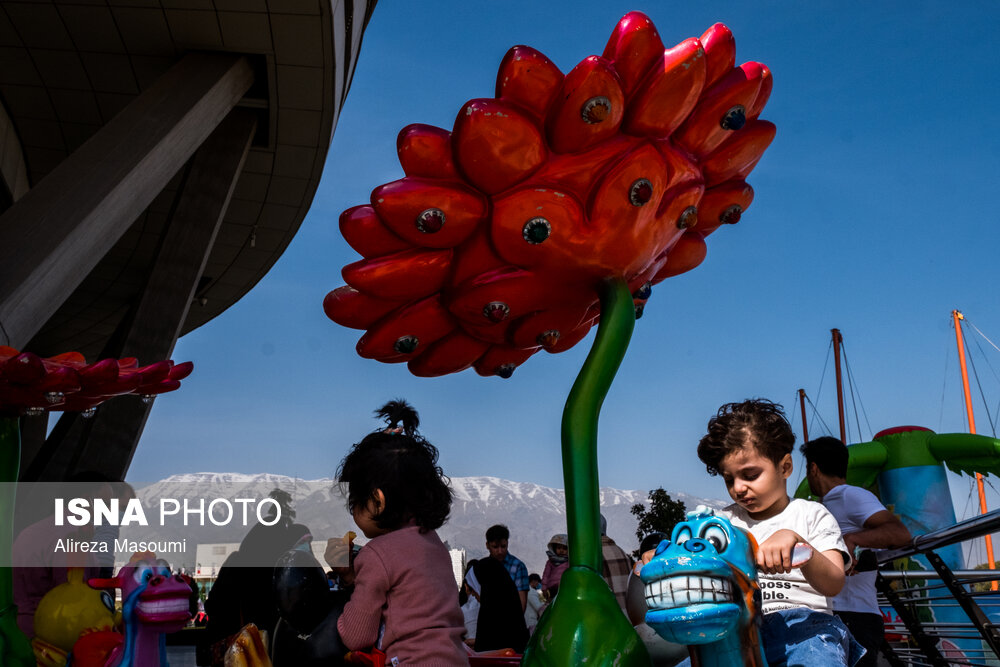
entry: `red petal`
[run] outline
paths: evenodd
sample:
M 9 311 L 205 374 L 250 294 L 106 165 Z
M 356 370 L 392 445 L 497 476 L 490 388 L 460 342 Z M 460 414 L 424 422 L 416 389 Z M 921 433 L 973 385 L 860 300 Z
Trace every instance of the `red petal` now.
M 552 150 L 557 153 L 576 153 L 584 151 L 616 134 L 622 121 L 624 113 L 624 95 L 617 75 L 607 60 L 596 56 L 590 56 L 575 67 L 566 77 L 547 118 L 546 130 Z M 602 98 L 608 102 L 594 107 L 591 115 L 595 122 L 584 121 L 584 110 L 589 101 Z
M 457 184 L 449 185 L 436 181 L 411 177 L 378 186 L 372 193 L 371 198 L 375 212 L 391 231 L 412 245 L 436 248 L 446 248 L 455 246 L 464 241 L 485 218 L 488 212 L 488 201 L 481 194 Z M 443 214 L 443 226 L 423 232 L 418 225 L 422 213 L 435 208 Z
M 390 231 L 376 214 L 373 207 L 369 205 L 354 206 L 346 210 L 340 215 L 340 231 L 349 245 L 365 258 L 371 258 L 402 251 L 411 248 L 412 244 L 405 241 Z
M 158 383 L 150 385 L 142 385 L 135 393 L 150 395 L 158 395 L 179 389 L 181 385 L 180 381 L 170 379 L 166 379 Z
M 43 362 L 37 355 L 29 352 L 23 352 L 5 361 L 0 369 L 0 377 L 11 383 L 23 385 L 29 385 L 39 381 L 45 376 L 46 372 Z
M 459 321 L 459 326 L 461 330 L 473 339 L 482 341 L 487 344 L 507 345 L 508 341 L 508 332 L 514 322 L 510 318 L 498 323 L 488 322 L 487 320 L 477 321 L 469 321 L 465 320 Z
M 134 357 L 130 357 L 124 358 L 118 360 L 120 370 L 132 370 L 138 368 L 138 359 Z
M 741 180 L 726 182 L 706 190 L 698 208 L 699 209 L 697 231 L 706 236 L 723 224 L 731 224 L 736 222 L 753 200 L 753 189 L 748 184 Z M 738 207 L 738 211 L 733 211 L 731 207 Z
M 705 258 L 707 249 L 704 239 L 698 232 L 690 231 L 683 234 L 668 254 L 665 266 L 657 273 L 652 282 L 656 284 L 667 278 L 686 272 L 698 266 Z
M 347 285 L 336 288 L 325 296 L 323 304 L 324 310 L 329 318 L 340 325 L 357 329 L 367 329 L 384 316 L 406 303 L 405 301 L 388 301 L 369 296 Z
M 735 40 L 729 28 L 721 23 L 717 23 L 712 26 L 701 36 L 700 41 L 705 49 L 707 74 L 705 86 L 709 87 L 719 80 L 735 66 Z
M 706 92 L 688 119 L 680 128 L 674 138 L 675 143 L 698 157 L 702 157 L 709 154 L 730 137 L 736 136 L 746 129 L 734 130 L 723 128 L 721 121 L 729 110 L 737 106 L 743 106 L 745 119 L 747 115 L 746 109 L 750 108 L 760 90 L 763 71 L 759 63 L 748 62 L 733 70 L 710 88 Z
M 705 79 L 705 60 L 702 45 L 697 39 L 691 38 L 670 49 L 663 52 L 660 59 L 639 88 L 630 103 L 623 127 L 628 134 L 667 137 L 676 130 L 695 107 L 703 88 Z
M 762 69 L 762 75 L 760 88 L 754 101 L 751 106 L 747 108 L 747 120 L 753 120 L 758 118 L 764 107 L 769 99 L 773 86 L 773 78 L 770 70 L 766 65 L 760 64 Z
M 432 344 L 426 352 L 409 361 L 408 368 L 415 375 L 419 377 L 436 377 L 464 370 L 472 366 L 486 351 L 489 347 L 488 343 L 476 339 L 460 331 L 455 331 Z
M 139 386 L 141 379 L 141 375 L 137 373 L 118 374 L 117 362 L 112 359 L 105 359 L 78 372 L 81 378 L 82 389 L 77 395 L 85 397 L 109 397 L 125 393 L 129 393 Z
M 535 123 L 513 105 L 494 99 L 476 99 L 465 104 L 456 119 L 453 142 L 456 159 L 461 170 L 472 184 L 489 195 L 505 190 L 526 178 L 543 164 L 548 154 L 541 132 Z
M 543 121 L 545 113 L 557 92 L 563 79 L 563 74 L 545 55 L 528 46 L 514 46 L 507 52 L 498 70 L 496 86 L 496 97 L 519 105 L 527 111 L 536 115 L 536 120 Z
M 582 201 L 586 200 L 595 178 L 599 176 L 612 164 L 620 160 L 623 155 L 636 147 L 643 139 L 620 134 L 582 153 L 559 155 L 553 154 L 541 170 L 532 177 L 531 182 L 543 184 L 558 184 L 558 188 L 576 195 Z
M 593 301 L 585 300 L 566 307 L 555 308 L 532 314 L 519 320 L 513 324 L 509 336 L 511 345 L 516 348 L 530 348 L 540 346 L 544 349 L 551 351 L 562 341 L 564 334 L 568 334 L 580 326 Z
M 490 240 L 490 232 L 488 227 L 484 226 L 473 233 L 472 237 L 456 250 L 452 273 L 448 281 L 449 287 L 459 286 L 478 275 L 505 267 L 509 264 L 498 256 Z
M 657 215 L 660 222 L 660 235 L 654 251 L 648 255 L 651 260 L 656 257 L 664 250 L 672 245 L 677 237 L 686 229 L 678 225 L 682 216 L 688 208 L 693 206 L 697 207 L 704 192 L 704 186 L 698 182 L 693 184 L 686 184 L 672 189 L 664 196 L 663 203 Z M 697 218 L 691 222 L 696 223 Z
M 601 234 L 588 242 L 588 249 L 573 248 L 577 264 L 581 261 L 580 255 L 585 252 L 587 261 L 594 263 L 600 260 L 599 270 L 606 276 L 612 275 L 624 277 L 640 270 L 652 260 L 678 232 L 668 224 L 664 225 L 659 210 L 667 203 L 670 194 L 666 192 L 667 168 L 662 156 L 652 145 L 646 144 L 629 154 L 605 176 L 597 186 L 587 210 L 590 223 Z M 633 206 L 629 200 L 630 187 L 639 179 L 646 179 L 652 184 L 653 198 L 641 206 Z
M 359 290 L 382 299 L 393 300 L 410 300 L 422 298 L 440 290 L 447 277 L 451 263 L 452 250 L 432 250 L 414 249 L 380 257 L 362 260 L 345 266 L 342 271 L 345 282 Z
M 577 288 L 558 283 L 542 274 L 509 267 L 505 269 L 483 274 L 457 288 L 448 303 L 449 311 L 464 323 L 471 323 L 473 327 L 498 328 L 533 312 L 558 305 L 575 302 L 581 298 Z M 490 321 L 484 311 L 485 307 L 492 302 L 504 303 L 509 310 L 506 318 L 497 322 Z
M 621 79 L 625 95 L 629 96 L 655 61 L 663 55 L 664 45 L 652 21 L 643 12 L 633 11 L 622 17 L 612 33 L 602 56 L 612 62 L 616 71 Z
M 137 371 L 140 376 L 140 385 L 155 384 L 167 379 L 169 376 L 172 365 L 169 361 L 160 361 L 142 368 Z
M 506 346 L 492 346 L 474 365 L 476 372 L 482 376 L 498 375 L 502 372 L 511 372 L 515 369 L 541 348 L 535 348 L 524 350 L 516 349 Z
M 50 391 L 68 393 L 79 391 L 81 387 L 81 380 L 76 370 L 68 367 L 61 367 L 48 373 L 44 379 L 36 385 L 37 389 L 43 392 Z
M 736 177 L 745 178 L 758 162 L 776 134 L 776 127 L 768 121 L 756 120 L 749 123 L 721 146 L 711 155 L 705 159 L 703 166 L 706 184 L 709 187 Z
M 434 342 L 455 330 L 455 322 L 442 305 L 436 295 L 405 307 L 379 321 L 358 341 L 357 350 L 360 356 L 385 361 L 401 361 L 410 359 L 422 353 Z M 411 352 L 403 352 L 396 348 L 397 342 L 403 337 L 412 337 L 416 339 L 416 346 Z
M 452 160 L 451 133 L 441 128 L 423 124 L 411 124 L 402 129 L 397 138 L 397 153 L 402 167 L 407 176 L 434 178 L 448 180 L 456 180 L 460 178 Z
M 169 379 L 179 381 L 184 379 L 190 375 L 193 371 L 193 362 L 190 361 L 172 365 L 169 375 Z
M 557 343 L 550 348 L 546 350 L 551 353 L 558 353 L 569 349 L 586 337 L 596 320 L 592 318 L 587 318 L 584 322 L 568 332 L 563 332 Z
M 0 385 L 0 416 L 18 416 L 22 409 L 28 407 L 40 407 L 47 408 L 49 404 L 44 397 L 43 393 L 32 387 L 13 385 Z
M 18 355 L 19 351 L 9 346 L 4 345 L 0 345 L 0 362 L 3 362 L 10 358 Z
M 46 360 L 59 364 L 76 367 L 85 366 L 86 362 L 85 357 L 80 353 L 75 351 L 71 351 L 50 357 Z
M 691 160 L 688 153 L 677 148 L 668 140 L 658 140 L 653 143 L 667 162 L 669 177 L 667 186 L 670 190 L 683 185 L 699 184 L 703 182 L 702 172 L 700 166 Z
M 598 252 L 592 253 L 590 243 L 597 237 L 599 230 L 588 229 L 582 204 L 572 195 L 558 190 L 545 188 L 525 188 L 495 199 L 492 217 L 491 234 L 494 247 L 502 259 L 522 267 L 544 267 L 557 272 L 573 267 L 582 271 L 586 261 L 599 261 Z M 539 217 L 548 222 L 549 236 L 540 243 L 529 243 L 525 238 L 525 229 L 532 221 Z M 605 267 L 600 264 L 593 271 L 602 275 L 605 271 Z

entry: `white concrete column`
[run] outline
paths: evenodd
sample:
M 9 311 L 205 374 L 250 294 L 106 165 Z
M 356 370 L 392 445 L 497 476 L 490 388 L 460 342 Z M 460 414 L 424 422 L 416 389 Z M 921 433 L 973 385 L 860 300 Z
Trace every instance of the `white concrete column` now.
M 238 55 L 194 53 L 187 55 L 11 207 L 0 218 L 0 342 L 20 349 L 30 340 L 226 116 L 252 84 L 254 74 L 246 59 Z

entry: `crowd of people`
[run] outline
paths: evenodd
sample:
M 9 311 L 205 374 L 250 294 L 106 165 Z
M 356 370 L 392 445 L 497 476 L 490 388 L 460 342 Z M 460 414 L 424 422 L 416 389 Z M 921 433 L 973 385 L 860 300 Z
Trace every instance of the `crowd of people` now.
M 848 451 L 844 444 L 829 437 L 804 444 L 808 481 L 819 502 L 790 498 L 785 485 L 793 470 L 794 435 L 781 406 L 761 398 L 723 405 L 712 419 L 696 450 L 710 475 L 722 477 L 733 503 L 721 512 L 736 526 L 752 534 L 758 545 L 756 556 L 763 601 L 761 641 L 769 664 L 874 665 L 881 638 L 881 618 L 868 575 L 854 572 L 859 549 L 899 546 L 910 540 L 908 530 L 870 492 L 846 485 Z M 447 517 L 450 499 L 435 449 L 415 432 L 415 412 L 409 426 L 390 416 L 387 431 L 367 437 L 345 459 L 340 471 L 356 523 L 371 540 L 358 557 L 354 594 L 337 623 L 348 649 L 363 649 L 374 645 L 399 662 L 465 664 L 468 647 L 476 651 L 507 647 L 522 652 L 547 603 L 557 594 L 561 575 L 567 568 L 570 545 L 564 533 L 552 536 L 543 574 L 529 574 L 523 562 L 508 551 L 509 529 L 502 525 L 491 526 L 484 536 L 489 555 L 468 565 L 460 594 L 447 603 L 447 557 L 435 531 Z M 605 535 L 603 573 L 624 614 L 628 608 L 629 577 L 636 572 L 629 557 Z M 809 555 L 792 563 L 797 547 Z M 642 556 L 645 563 L 654 555 L 651 550 Z
M 463 582 L 456 592 L 448 549 L 436 532 L 448 519 L 453 499 L 447 478 L 438 463 L 438 450 L 419 433 L 417 412 L 403 401 L 392 401 L 377 412 L 386 424 L 351 447 L 337 469 L 338 482 L 357 527 L 369 540 L 361 549 L 347 543 L 350 558 L 344 561 L 342 541 L 330 540 L 327 551 L 330 585 L 339 595 L 335 613 L 319 623 L 336 649 L 380 656 L 387 664 L 468 665 L 471 653 L 503 649 L 523 652 L 546 609 L 557 595 L 573 546 L 566 534 L 554 534 L 548 543 L 543 573 L 529 573 L 524 563 L 508 550 L 510 531 L 505 525 L 490 526 L 484 534 L 487 556 L 467 563 Z M 785 487 L 793 469 L 794 435 L 781 406 L 761 398 L 723 405 L 709 423 L 696 451 L 710 475 L 721 476 L 733 502 L 720 513 L 757 540 L 756 562 L 763 601 L 760 639 L 769 665 L 874 665 L 882 638 L 882 617 L 875 598 L 874 573 L 855 571 L 860 550 L 900 546 L 912 539 L 903 524 L 868 491 L 847 484 L 848 448 L 835 438 L 820 438 L 803 444 L 807 481 L 818 502 L 790 498 Z M 249 620 L 271 632 L 284 616 L 271 583 L 279 579 L 276 568 L 224 568 L 207 602 L 212 642 L 223 647 L 237 628 Z M 655 553 L 650 547 L 637 564 L 606 533 L 607 525 L 601 516 L 603 575 L 620 608 L 636 622 L 635 577 Z M 295 550 L 312 539 L 306 527 L 291 522 L 250 532 L 245 549 Z M 13 583 L 20 600 L 30 609 L 31 588 L 23 577 Z M 219 660 L 220 651 L 213 651 L 205 665 Z M 642 544 L 653 548 L 659 537 Z

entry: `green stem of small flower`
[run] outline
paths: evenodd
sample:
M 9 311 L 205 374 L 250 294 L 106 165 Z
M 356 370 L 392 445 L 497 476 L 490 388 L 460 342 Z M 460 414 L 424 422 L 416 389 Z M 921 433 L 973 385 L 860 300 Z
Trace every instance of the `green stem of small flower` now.
M 20 451 L 19 419 L 11 417 L 0 417 L 0 565 L 11 563 L 12 555 L 15 491 L 19 471 Z M 17 626 L 17 612 L 13 598 L 13 567 L 1 566 L 0 571 L 0 665 L 15 667 L 34 667 L 35 659 L 28 639 Z

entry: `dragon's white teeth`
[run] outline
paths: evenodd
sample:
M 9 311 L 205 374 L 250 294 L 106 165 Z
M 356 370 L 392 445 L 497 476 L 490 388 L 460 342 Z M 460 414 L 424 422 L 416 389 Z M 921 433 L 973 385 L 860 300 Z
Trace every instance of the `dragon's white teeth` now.
M 732 587 L 729 581 L 721 578 L 697 576 L 674 576 L 653 581 L 645 586 L 645 600 L 649 609 L 668 609 L 687 606 L 696 604 L 730 602 L 734 599 Z
M 166 613 L 171 613 L 181 611 L 185 611 L 189 609 L 189 604 L 188 600 L 181 598 L 163 598 L 161 599 L 145 601 L 141 600 L 137 603 L 137 610 L 145 614 Z

